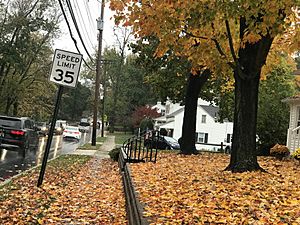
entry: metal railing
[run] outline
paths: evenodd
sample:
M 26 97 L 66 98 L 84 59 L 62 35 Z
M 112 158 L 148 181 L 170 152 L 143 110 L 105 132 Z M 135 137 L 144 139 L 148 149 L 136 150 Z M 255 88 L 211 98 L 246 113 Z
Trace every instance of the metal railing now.
M 147 131 L 149 132 L 144 132 L 144 133 L 137 136 L 134 136 L 130 138 L 123 143 L 122 150 L 125 161 L 130 162 L 156 162 L 157 154 L 157 144 L 159 135 L 159 131 Z

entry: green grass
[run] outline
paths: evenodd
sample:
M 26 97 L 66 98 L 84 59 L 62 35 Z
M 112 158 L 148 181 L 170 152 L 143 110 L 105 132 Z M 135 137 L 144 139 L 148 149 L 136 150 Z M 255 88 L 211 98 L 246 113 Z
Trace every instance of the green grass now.
M 91 143 L 87 143 L 83 145 L 77 148 L 77 149 L 82 150 L 98 150 L 100 148 L 101 144 L 96 144 L 96 146 L 92 146 Z
M 109 133 L 108 135 L 116 136 L 115 137 L 115 144 L 118 145 L 122 145 L 124 142 L 125 141 L 130 138 L 134 136 L 134 135 L 130 133 L 126 133 L 126 134 L 123 132 L 115 132 L 113 133 Z
M 78 147 L 77 149 L 84 150 L 98 150 L 103 143 L 106 139 L 108 137 L 97 137 L 96 140 L 97 144 L 96 142 L 96 146 L 92 146 L 91 143 L 87 143 L 83 145 Z
M 102 142 L 103 143 L 106 139 L 108 137 L 97 137 L 96 140 L 96 142 Z

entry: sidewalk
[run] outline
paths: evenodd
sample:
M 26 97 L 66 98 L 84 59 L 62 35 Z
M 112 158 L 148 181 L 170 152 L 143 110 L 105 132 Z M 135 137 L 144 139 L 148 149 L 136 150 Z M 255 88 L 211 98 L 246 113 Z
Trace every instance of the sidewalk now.
M 107 137 L 105 141 L 100 147 L 100 149 L 95 152 L 95 156 L 98 158 L 102 159 L 103 158 L 109 158 L 109 154 L 108 156 L 109 151 L 110 151 L 115 148 L 115 136 L 110 136 L 112 135 L 108 136 Z
M 108 156 L 109 151 L 110 151 L 115 148 L 115 136 L 114 136 L 108 135 L 110 136 L 106 136 L 106 140 L 104 142 L 100 147 L 99 150 L 85 150 L 77 149 L 73 152 L 70 154 L 81 155 L 87 155 L 96 156 L 98 159 L 109 158 L 109 154 Z

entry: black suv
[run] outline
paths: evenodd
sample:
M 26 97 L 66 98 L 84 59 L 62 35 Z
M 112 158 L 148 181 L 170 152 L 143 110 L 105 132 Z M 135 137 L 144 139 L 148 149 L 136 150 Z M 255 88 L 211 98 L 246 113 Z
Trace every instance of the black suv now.
M 35 125 L 34 121 L 29 118 L 25 117 L 19 117 L 21 118 L 16 117 L 0 116 L 0 149 L 3 149 L 19 151 L 24 157 L 29 149 L 36 149 L 39 143 L 38 130 Z

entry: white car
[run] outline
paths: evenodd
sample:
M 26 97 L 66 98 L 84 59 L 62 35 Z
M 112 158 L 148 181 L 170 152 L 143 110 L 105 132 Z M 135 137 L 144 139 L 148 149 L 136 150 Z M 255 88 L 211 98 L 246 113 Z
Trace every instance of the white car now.
M 74 139 L 78 141 L 81 139 L 81 132 L 80 132 L 78 127 L 74 126 L 66 126 L 66 127 L 63 132 L 63 138 L 66 139 Z

